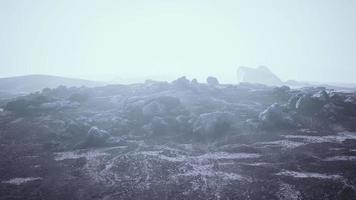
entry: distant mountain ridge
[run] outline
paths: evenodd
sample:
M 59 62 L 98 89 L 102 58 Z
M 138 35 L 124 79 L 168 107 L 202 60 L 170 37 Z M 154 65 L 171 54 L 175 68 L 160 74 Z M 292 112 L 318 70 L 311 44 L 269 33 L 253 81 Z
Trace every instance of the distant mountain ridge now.
M 24 76 L 18 76 L 14 77 L 0 78 L 0 92 L 4 93 L 13 94 L 24 94 L 39 91 L 45 88 L 55 88 L 61 85 L 68 87 L 79 87 L 84 86 L 91 87 L 102 86 L 106 83 L 94 81 L 82 79 L 70 78 L 57 76 L 45 75 L 26 75 Z
M 356 91 L 356 84 L 346 83 L 333 83 L 311 82 L 291 80 L 283 81 L 281 79 L 265 66 L 260 66 L 256 68 L 246 67 L 242 66 L 237 69 L 237 79 L 238 83 L 244 83 L 261 84 L 271 86 L 280 86 L 285 85 L 289 86 L 293 88 L 314 87 L 323 87 L 331 89 L 339 90 L 352 91 Z

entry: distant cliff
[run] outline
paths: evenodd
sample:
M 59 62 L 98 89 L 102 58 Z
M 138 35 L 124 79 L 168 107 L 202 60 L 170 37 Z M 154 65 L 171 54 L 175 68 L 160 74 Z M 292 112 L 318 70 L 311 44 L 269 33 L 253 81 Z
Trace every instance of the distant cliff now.
M 251 83 L 255 83 L 273 86 L 279 86 L 283 84 L 283 82 L 265 66 L 261 66 L 257 68 L 243 67 L 239 67 L 237 71 L 237 77 L 238 83 L 242 83 L 244 82 Z

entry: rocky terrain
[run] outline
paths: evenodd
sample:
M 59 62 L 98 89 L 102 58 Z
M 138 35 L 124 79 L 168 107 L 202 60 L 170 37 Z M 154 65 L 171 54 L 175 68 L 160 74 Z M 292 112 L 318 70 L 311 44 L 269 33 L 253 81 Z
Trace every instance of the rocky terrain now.
M 67 199 L 99 199 L 103 200 L 124 199 L 242 199 L 261 200 L 265 199 L 296 200 L 356 199 L 356 93 L 347 93 L 324 88 L 313 88 L 291 89 L 285 86 L 277 87 L 250 84 L 228 85 L 219 84 L 217 78 L 209 77 L 207 85 L 182 77 L 171 83 L 148 81 L 142 84 L 124 85 L 113 85 L 91 88 L 60 87 L 46 90 L 14 99 L 0 100 L 0 199 Z

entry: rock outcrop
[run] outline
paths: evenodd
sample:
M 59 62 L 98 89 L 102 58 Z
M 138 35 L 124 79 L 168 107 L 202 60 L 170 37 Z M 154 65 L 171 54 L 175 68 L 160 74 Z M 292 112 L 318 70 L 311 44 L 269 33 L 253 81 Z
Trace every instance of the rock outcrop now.
M 266 109 L 266 110 L 259 114 L 259 119 L 262 123 L 263 128 L 272 129 L 277 129 L 295 127 L 295 121 L 292 116 L 290 112 L 284 107 L 276 103 Z
M 237 77 L 238 83 L 246 83 L 244 82 L 261 84 L 273 86 L 279 86 L 283 84 L 283 82 L 265 66 L 261 66 L 257 68 L 243 67 L 239 67 L 237 71 Z
M 206 81 L 207 81 L 207 84 L 213 86 L 219 85 L 219 82 L 217 78 L 215 77 L 213 77 L 209 76 Z

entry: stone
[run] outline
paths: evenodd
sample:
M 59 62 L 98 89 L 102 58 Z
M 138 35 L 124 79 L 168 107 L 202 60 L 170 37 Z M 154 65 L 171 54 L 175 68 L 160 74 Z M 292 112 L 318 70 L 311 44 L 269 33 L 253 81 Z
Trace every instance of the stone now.
M 209 76 L 206 81 L 207 81 L 207 84 L 211 86 L 215 86 L 219 85 L 219 82 L 217 78 L 215 77 L 213 77 Z
M 264 111 L 259 114 L 259 119 L 261 122 L 263 128 L 274 129 L 287 128 L 295 126 L 295 123 L 292 116 L 287 110 L 286 108 L 282 106 L 277 103 L 274 103 Z
M 183 108 L 182 106 L 179 98 L 168 96 L 161 96 L 156 98 L 155 98 L 146 102 L 142 109 L 142 112 L 143 116 L 147 117 L 162 116 L 174 114 L 179 113 L 181 112 Z
M 90 128 L 88 132 L 84 142 L 83 142 L 82 146 L 86 147 L 90 147 L 105 146 L 107 141 L 110 137 L 110 135 L 107 131 L 99 129 L 99 128 L 94 126 Z
M 329 97 L 327 93 L 323 90 L 324 91 L 320 91 L 313 94 L 308 93 L 301 96 L 296 103 L 296 108 L 299 113 L 304 114 L 311 115 L 316 113 L 321 110 L 321 109 L 324 105 L 328 103 L 329 99 Z
M 185 88 L 190 86 L 190 81 L 184 76 L 182 77 L 181 77 L 173 81 L 172 82 L 173 85 L 177 87 L 181 87 Z
M 203 136 L 213 136 L 215 137 L 223 135 L 228 131 L 230 130 L 233 121 L 233 117 L 232 113 L 226 112 L 212 112 L 210 113 L 206 113 L 199 115 L 198 119 L 194 122 L 193 127 L 193 133 Z

